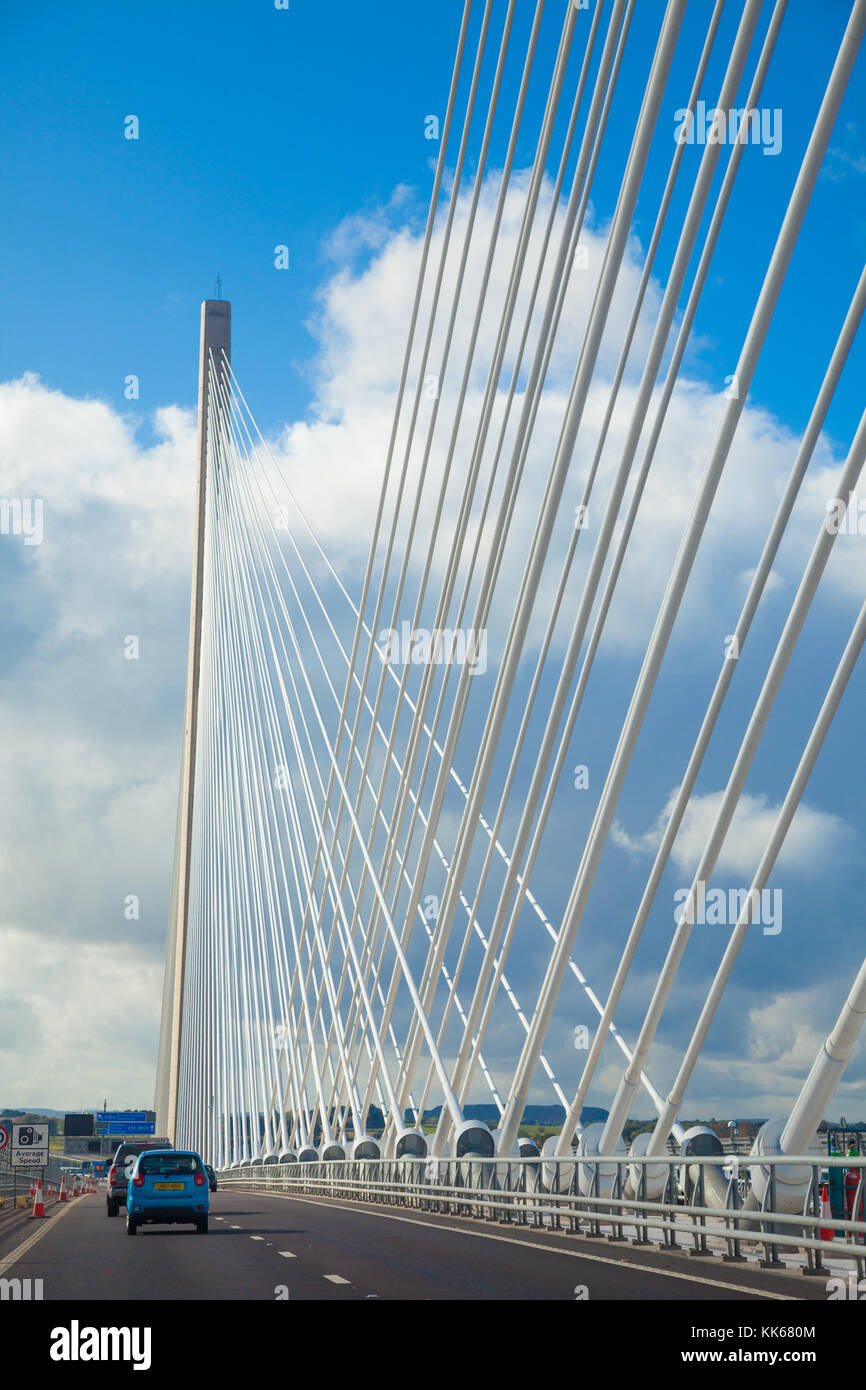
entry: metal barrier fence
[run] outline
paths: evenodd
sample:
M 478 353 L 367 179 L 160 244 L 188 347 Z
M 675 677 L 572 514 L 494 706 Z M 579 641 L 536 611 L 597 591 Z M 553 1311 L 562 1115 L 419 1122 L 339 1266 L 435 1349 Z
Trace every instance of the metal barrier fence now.
M 79 1180 L 85 1176 L 84 1171 L 64 1160 L 53 1157 L 44 1168 L 6 1167 L 0 1169 L 0 1198 L 4 1199 L 2 1204 L 3 1208 L 15 1208 L 17 1197 L 29 1198 L 32 1186 L 41 1173 L 44 1189 L 49 1184 L 59 1187 L 63 1172 L 66 1171 L 67 1185 L 71 1186 L 72 1175 L 78 1174 Z
M 726 1166 L 724 1202 L 718 1206 L 704 1200 L 711 1170 L 717 1178 L 721 1168 L 719 1156 L 633 1156 L 618 1154 L 588 1158 L 438 1159 L 353 1160 L 275 1165 L 255 1164 L 219 1171 L 219 1186 L 249 1190 L 279 1191 L 406 1207 L 431 1212 L 550 1229 L 639 1245 L 658 1245 L 668 1250 L 685 1249 L 697 1256 L 720 1255 L 726 1262 L 746 1262 L 743 1246 L 763 1247 L 762 1268 L 786 1268 L 780 1253 L 804 1251 L 804 1275 L 826 1274 L 825 1258 L 841 1258 L 855 1263 L 858 1279 L 866 1277 L 866 1157 L 767 1156 Z M 843 1167 L 853 1178 L 846 1190 L 846 1217 L 822 1214 L 822 1193 L 830 1167 Z M 763 1195 L 759 1201 L 749 1180 L 752 1168 L 764 1170 Z M 784 1212 L 776 1192 L 788 1192 Z M 650 1183 L 661 1195 L 649 1197 Z M 798 1206 L 791 1212 L 792 1191 Z
M 0 1169 L 0 1198 L 3 1198 L 14 1205 L 14 1199 L 18 1194 L 20 1186 L 20 1182 L 17 1176 L 18 1170 L 14 1170 L 10 1168 Z

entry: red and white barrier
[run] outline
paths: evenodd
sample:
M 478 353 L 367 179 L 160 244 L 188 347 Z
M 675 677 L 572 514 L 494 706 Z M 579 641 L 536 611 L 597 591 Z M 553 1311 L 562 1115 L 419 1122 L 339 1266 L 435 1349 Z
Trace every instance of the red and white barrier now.
M 45 1217 L 42 1177 L 37 1180 L 35 1191 L 34 1204 L 32 1214 L 33 1217 Z

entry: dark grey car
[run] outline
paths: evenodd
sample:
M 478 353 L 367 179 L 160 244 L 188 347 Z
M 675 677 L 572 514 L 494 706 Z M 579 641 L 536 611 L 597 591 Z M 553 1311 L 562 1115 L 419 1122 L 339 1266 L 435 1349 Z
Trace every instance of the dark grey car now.
M 107 1215 L 111 1217 L 117 1216 L 120 1207 L 126 1205 L 127 1186 L 139 1154 L 151 1149 L 165 1149 L 174 1147 L 167 1139 L 148 1139 L 141 1141 L 132 1141 L 121 1143 L 116 1152 L 108 1174 L 106 1199 Z

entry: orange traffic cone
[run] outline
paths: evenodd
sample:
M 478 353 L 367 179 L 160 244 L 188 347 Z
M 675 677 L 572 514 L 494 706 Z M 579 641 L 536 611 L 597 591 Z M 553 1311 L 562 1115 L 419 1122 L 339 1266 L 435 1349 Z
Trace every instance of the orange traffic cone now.
M 61 1181 L 59 1193 L 59 1201 L 64 1202 L 68 1201 L 68 1196 L 66 1184 L 66 1175 L 64 1170 L 61 1177 Z
M 827 1184 L 822 1184 L 821 1194 L 820 1215 L 821 1219 L 828 1219 L 832 1220 L 832 1212 L 829 1200 L 828 1189 Z M 822 1227 L 820 1230 L 820 1239 L 825 1240 L 833 1240 L 835 1233 L 834 1229 L 830 1227 Z
M 41 1177 L 37 1180 L 34 1204 L 32 1214 L 33 1217 L 44 1217 L 45 1213 L 42 1182 Z

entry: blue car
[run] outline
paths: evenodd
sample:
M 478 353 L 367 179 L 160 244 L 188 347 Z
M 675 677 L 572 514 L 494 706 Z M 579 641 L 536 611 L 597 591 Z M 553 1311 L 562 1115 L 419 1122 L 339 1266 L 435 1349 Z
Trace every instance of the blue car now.
M 208 1231 L 209 1185 L 203 1162 L 197 1152 L 168 1149 L 145 1151 L 138 1157 L 127 1186 L 127 1234 L 134 1235 L 142 1224 L 193 1224 L 200 1235 Z

